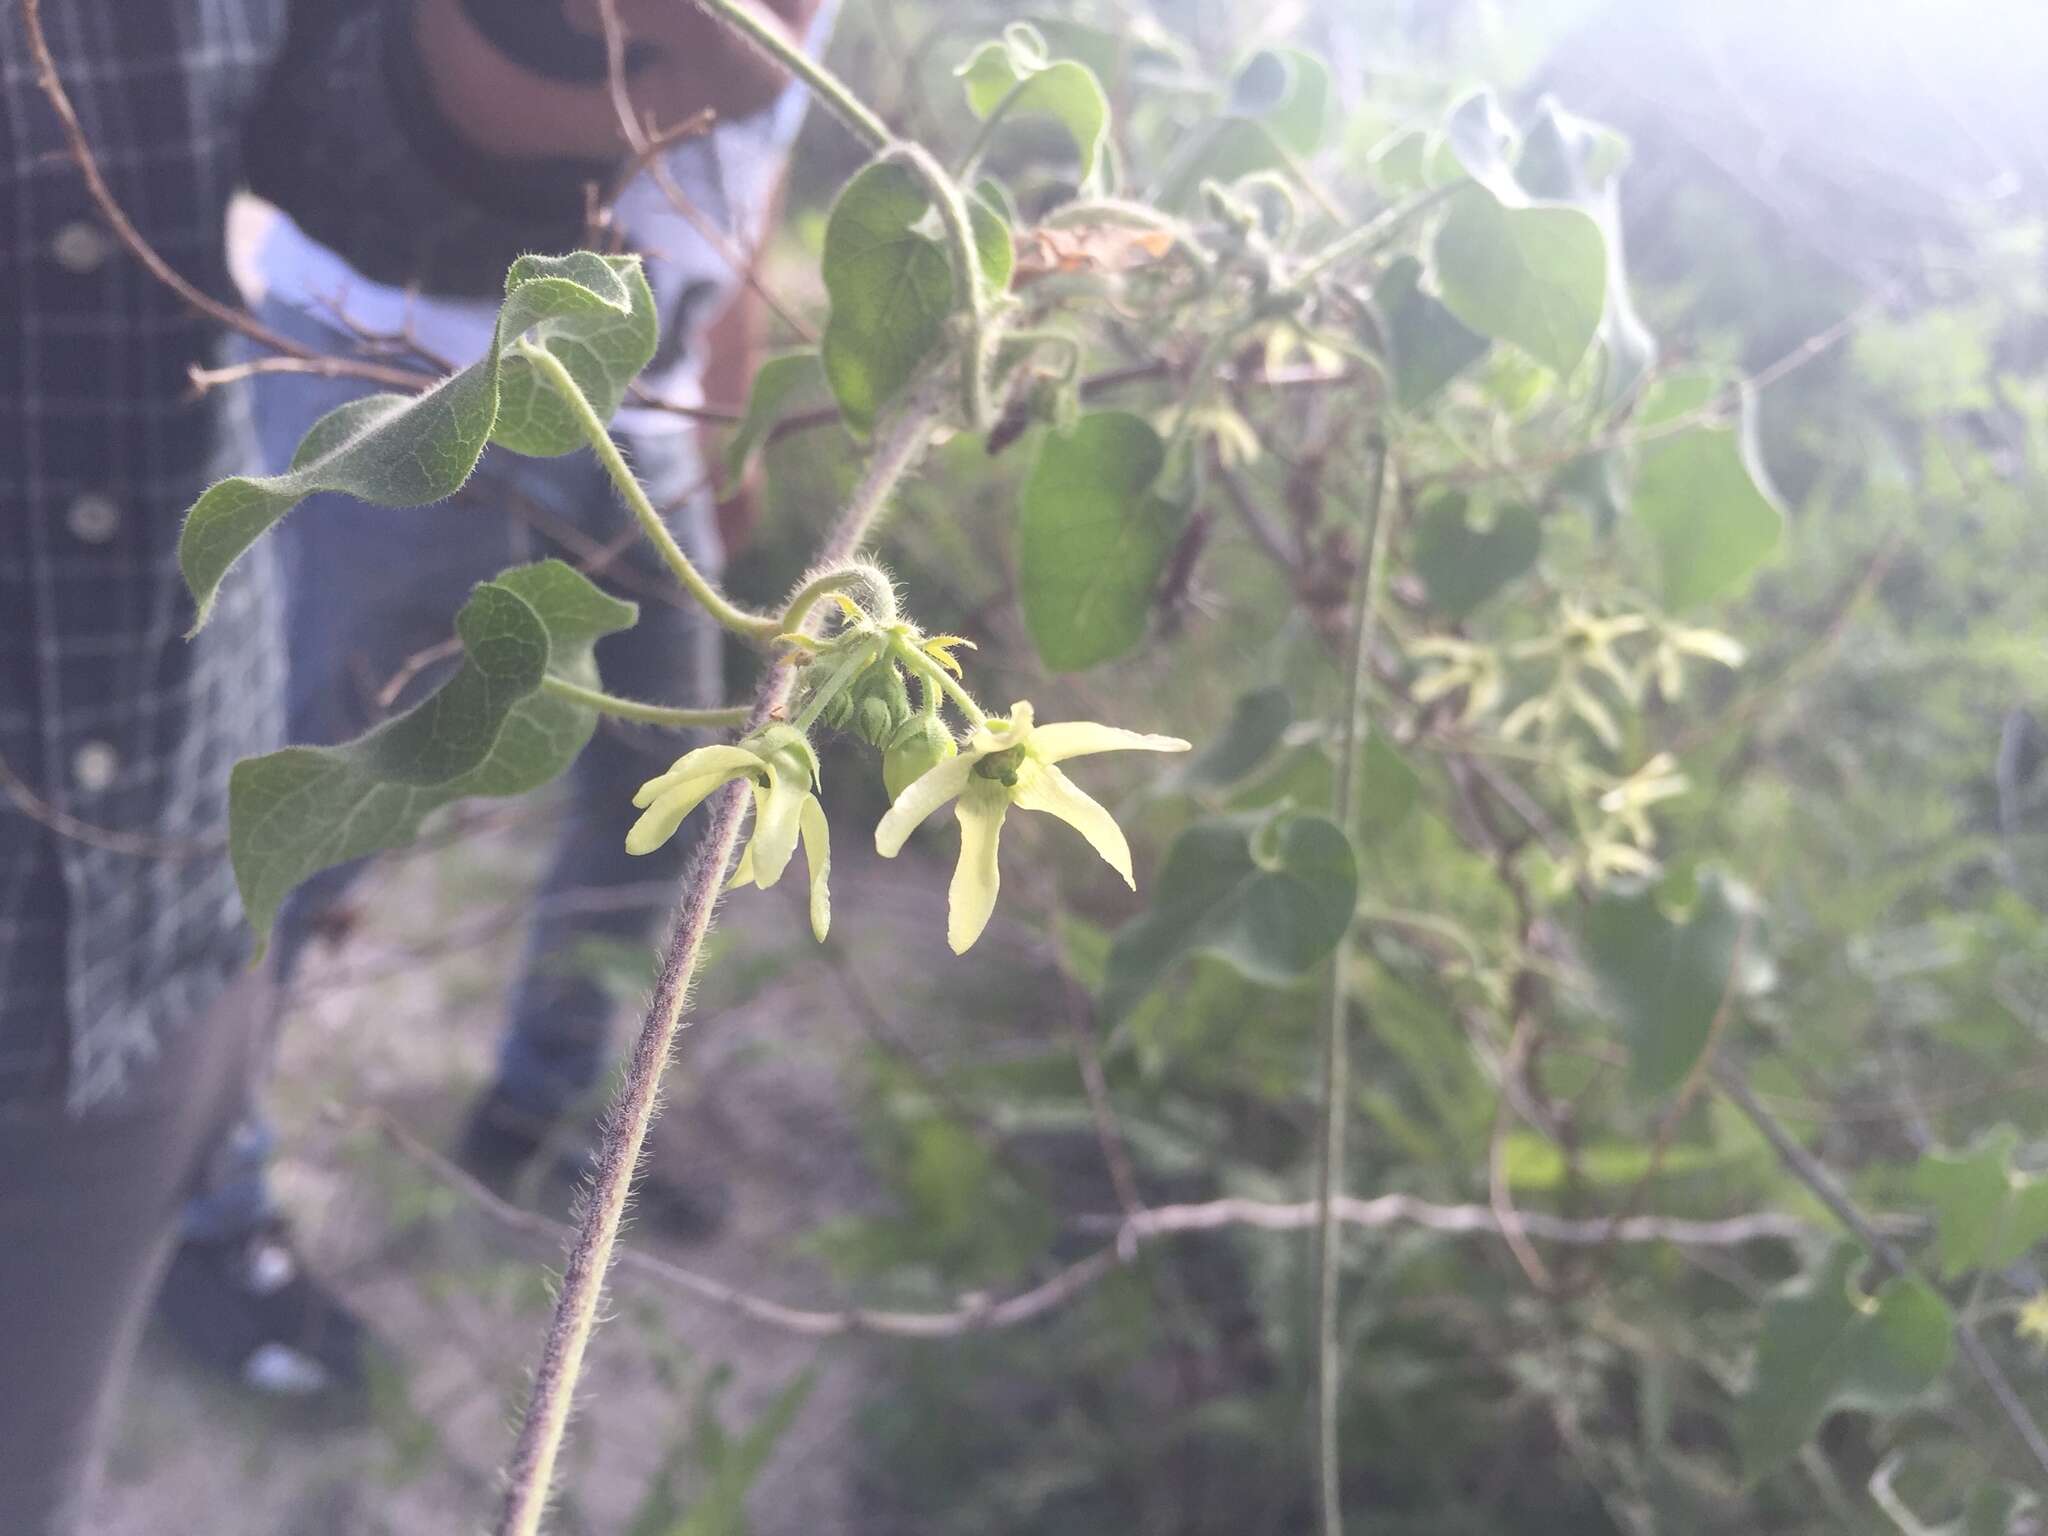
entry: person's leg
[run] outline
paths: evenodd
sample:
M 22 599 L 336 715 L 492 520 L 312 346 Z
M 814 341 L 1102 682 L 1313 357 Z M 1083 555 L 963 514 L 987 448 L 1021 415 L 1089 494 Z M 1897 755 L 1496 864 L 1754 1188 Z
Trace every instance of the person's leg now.
M 655 855 L 634 858 L 623 851 L 634 791 L 703 738 L 607 720 L 574 766 L 555 851 L 541 888 L 486 1118 L 545 1128 L 589 1106 L 611 1056 L 615 998 L 598 975 L 601 948 L 646 945 L 672 902 L 674 884 L 694 843 L 690 828 Z M 596 656 L 605 688 L 623 695 L 682 706 L 713 703 L 721 675 L 720 632 L 698 606 L 663 600 L 673 583 L 653 553 L 636 544 L 624 558 L 635 576 L 625 593 L 641 604 L 638 624 L 599 643 Z M 629 443 L 634 465 L 657 505 L 680 503 L 668 516 L 679 540 L 699 564 L 715 571 L 720 563 L 708 496 L 691 494 L 701 477 L 691 438 L 675 434 Z M 610 540 L 625 523 L 614 493 L 594 464 L 580 455 L 522 483 L 522 489 L 591 538 Z
M 308 499 L 274 533 L 284 578 L 287 649 L 287 739 L 323 745 L 357 736 L 384 713 L 377 694 L 413 655 L 446 639 L 454 613 L 475 583 L 526 557 L 520 537 L 484 507 L 460 504 L 402 511 L 372 507 L 342 496 L 321 495 Z M 269 1194 L 267 1168 L 274 1140 L 260 1103 L 261 1070 L 251 1072 L 239 1121 L 210 1154 L 200 1187 L 185 1209 L 181 1243 L 165 1278 L 158 1310 L 173 1333 L 196 1358 L 265 1392 L 300 1394 L 353 1383 L 361 1372 L 362 1330 L 346 1308 L 306 1273 Z M 369 391 L 360 381 L 285 373 L 262 376 L 252 402 L 262 467 L 268 473 L 287 467 L 302 435 L 321 415 Z M 360 860 L 315 874 L 285 899 L 271 944 L 276 976 L 289 986 L 312 935 L 368 863 Z M 304 311 L 272 302 L 262 309 L 265 323 L 319 351 L 345 353 L 352 340 Z M 443 675 L 427 668 L 400 700 L 407 702 Z
M 11 1536 L 66 1536 L 77 1528 L 108 1416 L 198 1167 L 232 1111 L 268 1009 L 265 983 L 253 974 L 230 989 L 212 1013 L 166 1045 L 166 1058 L 143 1099 L 105 1115 L 74 1119 L 60 1105 L 0 1109 L 0 1316 L 0 1464 L 0 1530 Z

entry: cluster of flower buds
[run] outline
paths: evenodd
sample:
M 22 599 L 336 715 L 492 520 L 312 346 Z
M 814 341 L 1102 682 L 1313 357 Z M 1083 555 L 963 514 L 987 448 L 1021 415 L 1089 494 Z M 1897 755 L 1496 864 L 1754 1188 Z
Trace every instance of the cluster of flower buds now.
M 698 747 L 639 790 L 633 803 L 644 812 L 627 835 L 627 851 L 642 855 L 664 844 L 692 811 L 722 785 L 741 779 L 751 786 L 755 821 L 733 881 L 769 888 L 781 877 L 801 840 L 809 869 L 811 927 L 821 942 L 829 929 L 829 836 L 811 730 L 820 727 L 851 735 L 878 751 L 891 806 L 875 830 L 877 852 L 893 858 L 917 826 L 950 801 L 961 829 L 961 853 L 950 887 L 949 943 L 956 953 L 971 947 L 987 925 L 1000 888 L 997 854 L 1001 828 L 1011 806 L 1051 814 L 1078 830 L 1128 884 L 1135 885 L 1128 843 L 1108 811 L 1068 779 L 1058 765 L 1069 758 L 1114 750 L 1186 751 L 1190 743 L 1082 721 L 1037 725 L 1029 702 L 1016 702 L 1006 717 L 990 718 L 965 690 L 953 651 L 971 643 L 954 636 L 925 636 L 907 621 L 871 614 L 840 593 L 833 593 L 845 620 L 826 641 L 795 634 L 784 639 L 805 655 L 790 721 L 770 725 L 736 744 Z M 949 713 L 960 720 L 964 736 L 948 723 Z

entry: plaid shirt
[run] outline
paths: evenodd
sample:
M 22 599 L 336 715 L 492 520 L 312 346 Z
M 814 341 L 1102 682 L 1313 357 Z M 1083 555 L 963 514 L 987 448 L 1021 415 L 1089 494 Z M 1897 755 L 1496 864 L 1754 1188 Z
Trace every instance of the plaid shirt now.
M 274 574 L 261 551 L 237 569 L 206 632 L 187 642 L 191 610 L 174 558 L 181 515 L 217 471 L 250 462 L 231 392 L 190 399 L 187 367 L 212 361 L 219 335 L 121 249 L 92 204 L 34 75 L 16 0 L 0 0 L 0 761 L 0 1106 L 61 1095 L 79 1113 L 118 1105 L 184 1037 L 247 958 L 247 938 L 225 850 L 227 769 L 236 757 L 278 745 L 282 680 Z M 299 67 L 327 88 L 300 124 L 311 140 L 327 136 L 465 239 L 514 240 L 517 218 L 475 219 L 410 133 L 389 65 L 392 24 L 410 13 L 398 0 L 45 0 L 43 15 L 56 63 L 115 198 L 158 253 L 202 289 L 230 299 L 223 230 L 226 201 L 242 175 L 245 122 L 286 42 L 287 20 L 347 21 L 292 36 Z

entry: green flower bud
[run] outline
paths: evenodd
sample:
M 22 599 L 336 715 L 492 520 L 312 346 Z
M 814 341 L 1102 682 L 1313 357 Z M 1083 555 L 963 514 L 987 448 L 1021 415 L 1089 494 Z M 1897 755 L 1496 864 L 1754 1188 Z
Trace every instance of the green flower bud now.
M 958 745 L 937 716 L 918 715 L 903 723 L 884 753 L 883 772 L 885 786 L 892 802 L 913 782 L 941 762 L 956 755 Z
M 905 679 L 899 668 L 890 664 L 868 669 L 856 682 L 851 692 L 856 696 L 850 726 L 856 735 L 879 750 L 885 749 L 912 712 Z

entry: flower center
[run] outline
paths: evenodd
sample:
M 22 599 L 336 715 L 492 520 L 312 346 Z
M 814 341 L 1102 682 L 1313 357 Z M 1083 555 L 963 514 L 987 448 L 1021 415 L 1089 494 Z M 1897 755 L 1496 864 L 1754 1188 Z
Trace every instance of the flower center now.
M 997 781 L 1009 787 L 1014 787 L 1026 754 L 1026 747 L 1021 743 L 1006 749 L 985 755 L 976 762 L 972 771 L 977 776 Z

